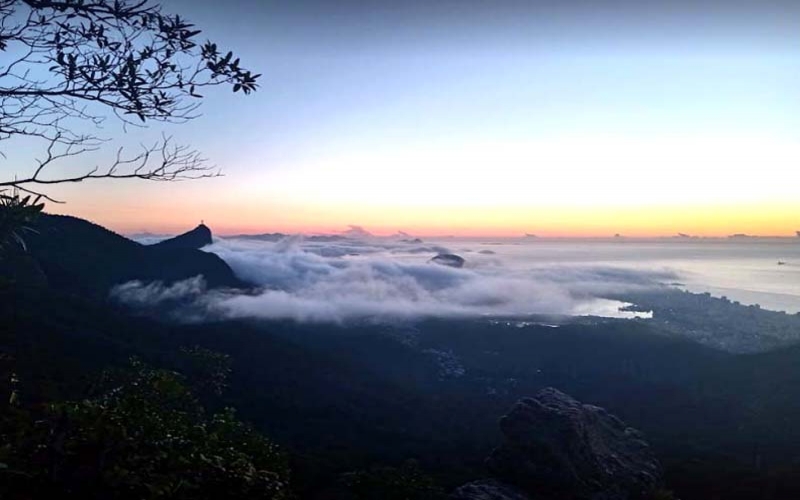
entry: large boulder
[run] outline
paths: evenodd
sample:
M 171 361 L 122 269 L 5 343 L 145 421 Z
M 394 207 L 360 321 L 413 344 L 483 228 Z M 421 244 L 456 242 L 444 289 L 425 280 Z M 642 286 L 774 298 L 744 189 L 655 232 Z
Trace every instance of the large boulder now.
M 535 397 L 520 400 L 500 422 L 504 443 L 493 451 L 487 461 L 489 472 L 498 480 L 520 488 L 533 498 L 547 498 L 593 500 L 625 500 L 645 497 L 657 489 L 663 476 L 661 466 L 640 433 L 600 407 L 584 404 L 553 388 L 541 390 Z

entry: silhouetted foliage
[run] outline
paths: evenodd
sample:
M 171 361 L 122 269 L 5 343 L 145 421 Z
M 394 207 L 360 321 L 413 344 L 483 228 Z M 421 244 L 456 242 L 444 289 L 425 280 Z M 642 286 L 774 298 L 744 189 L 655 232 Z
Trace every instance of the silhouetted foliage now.
M 374 499 L 393 500 L 444 500 L 446 496 L 444 490 L 429 476 L 424 473 L 415 461 L 407 461 L 399 467 L 378 467 L 344 474 L 339 481 L 339 490 L 336 498 L 343 500 L 370 500 Z
M 220 396 L 227 385 L 227 380 L 231 370 L 231 361 L 230 356 L 195 345 L 191 347 L 182 347 L 180 350 L 186 361 L 186 369 L 184 370 L 192 384 L 194 391 L 200 395 L 211 395 Z
M 168 14 L 159 5 L 145 0 L 0 0 L 0 52 L 4 60 L 0 68 L 0 141 L 22 136 L 41 139 L 48 144 L 44 158 L 40 159 L 30 175 L 0 182 L 0 186 L 13 186 L 33 194 L 36 186 L 98 178 L 136 178 L 154 180 L 172 180 L 216 175 L 198 153 L 184 146 L 174 146 L 168 137 L 128 157 L 118 151 L 116 159 L 106 168 L 97 167 L 74 176 L 48 177 L 43 174 L 46 168 L 59 160 L 97 149 L 104 142 L 96 136 L 76 132 L 78 123 L 87 122 L 99 125 L 109 112 L 130 123 L 150 120 L 180 122 L 195 117 L 201 95 L 198 90 L 208 86 L 227 85 L 235 92 L 248 94 L 257 89 L 258 75 L 242 67 L 238 58 L 209 41 L 199 42 L 200 30 L 181 16 Z
M 40 498 L 199 499 L 280 499 L 288 497 L 288 469 L 283 456 L 272 443 L 236 419 L 234 411 L 230 409 L 208 416 L 186 386 L 184 378 L 176 373 L 152 368 L 134 359 L 126 369 L 106 373 L 99 385 L 99 395 L 87 400 L 49 404 L 41 414 L 12 407 L 5 413 L 0 430 L 0 491 L 2 498 L 36 499 Z
M 21 198 L 18 193 L 7 194 L 0 191 L 0 259 L 8 245 L 16 244 L 24 248 L 26 247 L 24 235 L 35 231 L 32 224 L 42 210 L 44 206 L 38 197 L 32 199 L 30 195 Z

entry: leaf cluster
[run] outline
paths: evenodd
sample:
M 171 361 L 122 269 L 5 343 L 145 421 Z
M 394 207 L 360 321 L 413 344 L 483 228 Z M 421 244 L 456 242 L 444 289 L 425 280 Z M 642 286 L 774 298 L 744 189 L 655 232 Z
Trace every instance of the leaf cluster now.
M 24 234 L 36 231 L 32 227 L 33 222 L 45 206 L 38 197 L 33 198 L 29 195 L 22 197 L 17 193 L 7 194 L 0 192 L 0 256 L 11 244 L 19 244 L 24 250 L 25 246 Z
M 234 410 L 228 409 L 208 416 L 187 386 L 183 377 L 174 372 L 152 368 L 135 359 L 125 369 L 107 373 L 98 384 L 99 395 L 86 400 L 50 404 L 38 415 L 12 407 L 2 422 L 0 453 L 0 497 L 5 498 L 22 498 L 205 499 L 279 499 L 288 498 L 288 469 L 284 457 L 274 444 L 237 419 Z
M 433 478 L 424 473 L 415 461 L 410 460 L 397 467 L 391 467 L 383 466 L 344 474 L 339 481 L 340 490 L 338 494 L 340 498 L 350 500 L 368 500 L 380 498 L 386 500 L 444 500 L 446 496 L 443 489 L 437 485 Z
M 89 179 L 115 179 L 176 180 L 215 176 L 198 152 L 184 146 L 171 147 L 167 138 L 153 146 L 143 146 L 141 154 L 128 157 L 118 150 L 116 160 L 109 168 L 95 167 L 86 173 L 51 177 L 39 174 L 57 160 L 97 150 L 106 140 L 92 134 L 91 129 L 100 127 L 108 116 L 120 117 L 125 127 L 155 121 L 181 123 L 197 117 L 203 88 L 221 86 L 238 93 L 249 94 L 257 89 L 260 75 L 246 68 L 232 52 L 220 49 L 215 42 L 200 39 L 201 30 L 183 17 L 165 12 L 160 5 L 149 0 L 0 0 L 0 145 L 6 147 L 10 139 L 35 139 L 47 143 L 47 154 L 31 176 L 0 178 L 0 187 L 12 187 L 56 201 L 35 190 L 36 185 L 79 182 Z M 151 158 L 156 153 L 161 159 Z
M 196 104 L 188 102 L 201 97 L 196 88 L 228 84 L 236 92 L 250 93 L 257 88 L 258 75 L 242 67 L 231 51 L 223 54 L 214 42 L 197 40 L 201 31 L 181 16 L 164 13 L 160 6 L 145 0 L 0 0 L 0 50 L 16 58 L 0 72 L 0 97 L 3 101 L 3 111 L 15 116 L 22 111 L 32 112 L 48 107 L 51 118 L 57 117 L 60 110 L 51 108 L 55 104 L 67 104 L 60 112 L 62 117 L 80 115 L 80 102 L 95 102 L 110 108 L 121 116 L 133 116 L 142 121 L 190 118 Z M 43 128 L 44 122 L 38 122 L 39 128 Z

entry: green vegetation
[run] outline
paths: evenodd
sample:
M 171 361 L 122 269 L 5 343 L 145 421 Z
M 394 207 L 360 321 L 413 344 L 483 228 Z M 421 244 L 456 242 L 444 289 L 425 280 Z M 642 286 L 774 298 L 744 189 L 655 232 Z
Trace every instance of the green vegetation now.
M 424 473 L 415 461 L 407 461 L 399 467 L 378 467 L 344 474 L 339 481 L 340 497 L 350 500 L 371 500 L 375 499 L 390 500 L 444 500 L 446 496 L 444 490 L 429 476 Z
M 98 394 L 86 400 L 51 403 L 41 409 L 21 407 L 19 394 L 14 392 L 0 424 L 0 496 L 11 499 L 90 498 L 147 499 L 165 498 L 176 499 L 283 499 L 289 496 L 287 460 L 274 444 L 237 419 L 232 408 L 208 416 L 187 385 L 186 378 L 174 372 L 152 368 L 135 359 L 124 369 L 107 372 L 98 383 Z

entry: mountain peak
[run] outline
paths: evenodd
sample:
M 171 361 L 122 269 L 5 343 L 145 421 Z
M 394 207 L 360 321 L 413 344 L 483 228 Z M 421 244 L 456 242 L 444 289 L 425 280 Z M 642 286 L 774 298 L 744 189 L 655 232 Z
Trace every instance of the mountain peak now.
M 211 229 L 202 222 L 197 227 L 187 232 L 169 239 L 159 242 L 153 246 L 173 248 L 185 248 L 198 249 L 213 243 L 212 234 Z

